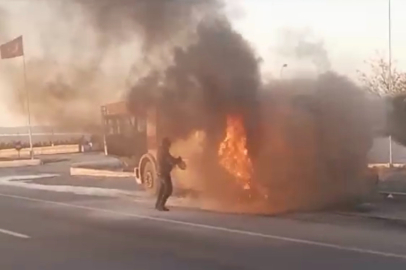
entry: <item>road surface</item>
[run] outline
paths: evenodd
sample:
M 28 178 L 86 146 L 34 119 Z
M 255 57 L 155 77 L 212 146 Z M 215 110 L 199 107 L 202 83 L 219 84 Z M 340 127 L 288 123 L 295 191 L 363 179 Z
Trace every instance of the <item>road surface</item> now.
M 0 170 L 0 264 L 2 270 L 13 269 L 96 269 L 100 270 L 115 269 L 172 269 L 176 270 L 187 269 L 325 269 L 406 269 L 406 227 L 377 220 L 371 220 L 325 213 L 298 214 L 280 217 L 223 214 L 175 207 L 168 213 L 157 212 L 152 207 L 152 201 L 138 198 L 136 188 L 131 191 L 135 196 L 120 194 L 117 187 L 94 187 L 78 183 L 67 188 L 69 183 L 84 179 L 72 179 L 64 172 L 62 164 L 55 165 L 49 164 L 39 168 Z M 36 180 L 21 180 L 36 175 Z M 55 182 L 64 183 L 59 190 Z M 103 193 L 99 189 L 110 191 Z

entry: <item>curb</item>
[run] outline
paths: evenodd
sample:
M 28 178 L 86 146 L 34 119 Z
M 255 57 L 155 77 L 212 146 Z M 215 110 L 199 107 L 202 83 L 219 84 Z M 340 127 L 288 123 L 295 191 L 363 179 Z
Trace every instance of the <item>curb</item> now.
M 103 170 L 91 169 L 83 168 L 71 167 L 70 170 L 70 175 L 75 176 L 87 176 L 108 177 L 117 177 L 122 178 L 135 177 L 134 173 L 132 172 L 125 172 L 115 171 Z
M 369 219 L 382 220 L 394 222 L 399 223 L 406 225 L 406 219 L 404 218 L 391 217 L 378 215 L 366 214 L 359 213 L 343 212 L 334 212 L 339 215 L 348 216 L 359 217 Z
M 105 166 L 114 167 L 122 167 L 122 163 L 120 160 L 116 159 L 109 159 L 105 160 L 97 160 L 81 162 L 77 162 L 72 164 L 71 167 L 80 168 L 88 168 L 93 169 L 98 166 L 102 166 L 107 167 Z
M 0 161 L 0 168 L 7 168 L 20 167 L 33 166 L 37 166 L 42 164 L 42 161 L 39 159 L 32 159 L 28 160 L 16 160 L 4 161 Z

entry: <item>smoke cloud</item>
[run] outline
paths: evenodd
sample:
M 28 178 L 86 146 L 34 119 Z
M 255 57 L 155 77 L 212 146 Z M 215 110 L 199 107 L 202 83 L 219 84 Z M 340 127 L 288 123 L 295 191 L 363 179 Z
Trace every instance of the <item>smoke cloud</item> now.
M 0 8 L 0 41 L 4 41 L 3 40 L 5 37 L 5 35 L 7 27 L 7 19 L 8 15 L 6 11 L 1 7 Z
M 390 110 L 387 110 L 388 121 L 384 129 L 383 135 L 391 135 L 394 140 L 402 144 L 402 145 L 406 145 L 406 126 L 404 122 L 406 115 L 406 94 L 398 94 L 398 95 L 386 97 L 385 102 Z
M 141 80 L 141 84 L 134 85 L 129 96 L 131 105 L 135 107 L 138 101 L 158 99 L 164 101 L 159 104 L 164 118 L 165 130 L 168 136 L 185 137 L 195 130 L 202 130 L 211 131 L 212 128 L 216 129 L 218 124 L 222 124 L 227 114 L 241 114 L 247 117 L 256 102 L 257 92 L 260 86 L 260 77 L 257 59 L 246 41 L 232 29 L 228 21 L 218 17 L 203 21 L 197 27 L 197 42 L 184 49 L 177 46 L 173 52 L 173 62 L 162 75 L 155 73 Z
M 31 59 L 27 64 L 27 84 L 30 102 L 30 110 L 36 121 L 42 124 L 58 125 L 75 130 L 80 129 L 84 131 L 97 131 L 98 121 L 100 118 L 100 106 L 103 101 L 107 101 L 112 95 L 107 86 L 109 82 L 105 81 L 104 72 L 85 65 L 76 66 L 72 65 L 64 66 L 47 59 Z M 15 94 L 16 104 L 15 110 L 26 112 L 26 100 L 27 96 L 24 90 L 24 85 L 22 80 L 23 74 L 20 67 L 8 67 L 9 77 L 13 79 L 12 83 L 16 88 Z M 105 89 L 100 87 L 104 84 Z
M 118 41 L 126 41 L 135 32 L 143 42 L 143 48 L 147 51 L 165 43 L 174 42 L 177 37 L 184 32 L 189 31 L 204 14 L 210 12 L 215 12 L 220 6 L 219 2 L 214 0 L 200 1 L 174 0 L 120 0 L 116 1 L 104 0 L 74 0 L 80 7 L 99 36 L 101 41 L 115 43 Z
M 364 174 L 367 154 L 372 141 L 372 129 L 366 111 L 367 104 L 361 91 L 350 80 L 331 73 L 324 74 L 313 80 L 296 80 L 273 81 L 268 85 L 262 85 L 258 57 L 245 39 L 234 30 L 222 11 L 222 5 L 219 1 L 145 0 L 77 0 L 73 1 L 54 1 L 48 3 L 62 19 L 68 21 L 80 16 L 75 22 L 76 27 L 82 26 L 83 30 L 75 34 L 68 50 L 70 56 L 67 67 L 53 60 L 54 54 L 45 52 L 41 60 L 32 59 L 27 66 L 30 73 L 29 86 L 32 93 L 33 113 L 38 120 L 89 127 L 98 116 L 100 103 L 120 94 L 110 83 L 105 67 L 115 62 L 107 56 L 121 46 L 129 45 L 133 54 L 141 54 L 141 59 L 135 60 L 130 73 L 119 76 L 117 80 L 131 82 L 126 96 L 130 110 L 136 112 L 140 106 L 151 105 L 159 108 L 160 136 L 168 136 L 179 142 L 196 138 L 198 151 L 189 151 L 187 183 L 193 188 L 198 186 L 204 199 L 212 199 L 227 210 L 266 212 L 277 212 L 301 209 L 315 209 L 357 198 L 367 190 Z M 254 187 L 249 197 L 254 204 L 239 203 L 245 193 L 233 178 L 219 166 L 217 150 L 225 135 L 226 120 L 229 115 L 242 117 L 247 132 L 248 152 L 254 165 Z M 330 69 L 328 55 L 322 43 L 307 38 L 307 34 L 293 32 L 286 32 L 282 53 L 300 59 L 310 59 L 322 74 Z M 80 57 L 74 56 L 78 49 L 87 46 L 88 50 Z M 162 65 L 151 65 L 154 57 L 162 59 Z M 55 33 L 57 28 L 50 26 L 49 33 Z M 142 75 L 131 73 L 140 70 Z
M 222 171 L 218 164 L 217 150 L 220 142 L 224 136 L 226 117 L 230 115 L 237 115 L 243 117 L 247 130 L 255 120 L 254 116 L 260 84 L 259 63 L 252 49 L 242 36 L 233 29 L 227 19 L 221 16 L 210 16 L 199 23 L 196 32 L 195 42 L 186 48 L 175 47 L 173 51 L 173 61 L 163 73 L 156 72 L 146 77 L 133 87 L 129 94 L 129 101 L 130 109 L 136 110 L 141 104 L 152 103 L 160 108 L 160 113 L 162 136 L 168 136 L 174 139 L 186 139 L 196 131 L 203 131 L 205 135 L 204 150 L 201 156 L 187 157 L 192 159 L 190 169 L 198 173 L 192 173 L 194 178 L 188 181 L 196 181 L 199 188 L 204 188 L 205 196 L 216 196 L 221 194 L 224 198 L 228 192 L 230 197 L 236 197 L 236 187 L 232 178 Z M 204 164 L 208 165 L 203 167 L 197 164 Z M 219 190 L 219 186 L 225 187 Z
M 40 46 L 42 50 L 42 56 L 27 59 L 28 88 L 31 96 L 33 118 L 35 122 L 88 129 L 100 120 L 100 105 L 120 99 L 126 90 L 126 83 L 139 78 L 139 68 L 144 69 L 154 63 L 154 58 L 164 59 L 165 64 L 158 60 L 158 64 L 168 65 L 171 57 L 166 55 L 166 47 L 170 48 L 179 43 L 186 43 L 189 32 L 194 31 L 199 20 L 207 12 L 213 13 L 222 6 L 217 1 L 185 1 L 181 0 L 165 1 L 127 0 L 112 1 L 108 0 L 77 0 L 73 1 L 37 1 L 26 3 L 30 8 L 49 9 L 50 15 L 48 22 L 38 26 L 41 30 Z M 13 91 L 15 106 L 10 106 L 18 113 L 25 113 L 26 101 L 23 91 L 21 67 L 10 65 L 7 69 L 8 84 Z M 132 60 L 133 70 L 121 68 L 119 64 L 126 65 Z M 5 16 L 1 16 L 0 29 L 6 27 Z M 123 57 L 123 52 L 129 55 Z
M 26 4 L 38 8 L 48 8 L 52 14 L 48 23 L 41 25 L 41 38 L 42 56 L 35 59 L 28 59 L 27 65 L 28 77 L 28 85 L 32 98 L 33 108 L 32 112 L 36 122 L 69 126 L 76 125 L 79 129 L 88 128 L 98 122 L 101 104 L 114 101 L 123 96 L 128 83 L 139 80 L 140 74 L 149 74 L 150 70 L 167 66 L 172 60 L 172 55 L 167 51 L 176 46 L 184 46 L 190 42 L 198 23 L 208 14 L 215 15 L 222 7 L 222 3 L 212 0 L 205 1 L 163 0 L 150 1 L 144 0 L 79 0 L 69 1 L 36 1 Z M 24 88 L 21 84 L 21 73 L 18 67 L 10 67 L 8 73 L 9 81 L 15 95 L 14 99 L 17 105 L 12 107 L 19 113 L 24 113 L 25 99 L 19 90 Z M 114 69 L 121 64 L 130 67 L 126 69 L 122 68 Z
M 368 116 L 367 101 L 361 90 L 346 78 L 329 72 L 313 80 L 292 80 L 276 81 L 264 86 L 260 84 L 259 62 L 255 54 L 243 37 L 234 31 L 227 20 L 219 16 L 206 18 L 198 24 L 195 42 L 186 47 L 175 47 L 173 51 L 173 61 L 164 72 L 155 71 L 135 84 L 128 95 L 129 105 L 134 111 L 142 104 L 152 104 L 159 107 L 162 121 L 160 125 L 166 136 L 186 142 L 183 146 L 177 145 L 177 153 L 182 154 L 193 145 L 199 150 L 189 159 L 189 172 L 183 174 L 189 188 L 192 181 L 202 192 L 205 204 L 210 199 L 219 202 L 206 207 L 231 211 L 277 212 L 301 209 L 317 209 L 357 199 L 368 191 L 368 186 L 365 180 L 366 157 L 372 142 L 372 124 Z M 232 178 L 219 167 L 217 149 L 224 136 L 226 119 L 228 115 L 242 116 L 247 131 L 248 149 L 255 168 L 254 181 L 256 185 L 251 196 L 251 203 L 239 203 L 244 193 Z M 311 57 L 322 70 L 330 69 L 327 54 L 320 44 L 300 42 L 295 49 L 296 57 Z M 194 131 L 202 131 L 205 135 L 203 142 L 197 143 L 193 138 Z
M 256 165 L 257 179 L 269 195 L 270 200 L 269 209 L 276 211 L 287 211 L 295 209 L 316 209 L 345 202 L 350 202 L 360 198 L 367 192 L 369 187 L 365 179 L 366 158 L 373 141 L 372 124 L 368 114 L 368 102 L 361 90 L 353 83 L 346 78 L 328 72 L 315 80 L 293 80 L 278 84 L 271 84 L 267 86 L 269 91 L 262 99 L 261 109 L 263 117 L 262 126 L 262 140 L 258 142 L 261 146 Z
M 195 153 L 189 161 L 189 168 L 187 172 L 181 172 L 176 175 L 182 179 L 182 185 L 199 189 L 203 195 L 202 207 L 225 211 L 264 213 L 276 213 L 301 210 L 317 210 L 332 207 L 351 205 L 366 199 L 373 185 L 366 178 L 367 154 L 371 147 L 374 135 L 373 128 L 373 118 L 370 114 L 371 105 L 362 90 L 347 78 L 333 73 L 326 73 L 315 79 L 294 79 L 281 82 L 274 81 L 255 92 L 258 102 L 248 105 L 250 111 L 256 113 L 257 119 L 250 127 L 255 126 L 254 131 L 248 139 L 250 153 L 254 166 L 253 188 L 248 201 L 243 191 L 236 185 L 236 181 L 226 174 L 217 166 L 218 159 L 215 152 L 209 154 L 210 147 L 216 148 L 218 141 L 209 141 L 201 136 L 191 136 L 188 141 L 176 144 L 175 148 L 176 154 Z M 218 126 L 217 130 L 213 129 L 208 132 L 221 134 L 225 126 Z
M 247 202 L 247 195 L 236 185 L 236 181 L 217 166 L 218 160 L 215 151 L 210 153 L 208 149 L 218 147 L 218 141 L 210 141 L 199 133 L 189 137 L 188 140 L 178 140 L 174 147 L 175 154 L 188 155 L 188 171 L 176 173 L 182 186 L 189 189 L 198 189 L 201 193 L 201 205 L 205 208 L 223 211 L 263 213 L 277 213 L 301 210 L 314 210 L 351 205 L 367 198 L 373 186 L 367 179 L 367 157 L 374 135 L 374 117 L 370 115 L 371 105 L 362 90 L 347 78 L 333 73 L 326 73 L 315 79 L 296 79 L 272 82 L 255 92 L 258 102 L 246 106 L 256 106 L 249 109 L 257 114 L 257 119 L 249 118 L 250 126 L 256 127 L 249 138 L 250 155 L 254 165 L 253 188 L 249 193 L 250 197 Z M 218 133 L 224 132 L 224 125 L 203 134 Z

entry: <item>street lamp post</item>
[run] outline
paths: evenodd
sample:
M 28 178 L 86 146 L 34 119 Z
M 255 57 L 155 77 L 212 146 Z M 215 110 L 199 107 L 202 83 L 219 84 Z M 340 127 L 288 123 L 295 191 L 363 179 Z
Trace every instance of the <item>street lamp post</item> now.
M 284 68 L 286 68 L 288 65 L 286 63 L 282 65 L 280 72 L 280 79 L 282 79 L 282 76 Z

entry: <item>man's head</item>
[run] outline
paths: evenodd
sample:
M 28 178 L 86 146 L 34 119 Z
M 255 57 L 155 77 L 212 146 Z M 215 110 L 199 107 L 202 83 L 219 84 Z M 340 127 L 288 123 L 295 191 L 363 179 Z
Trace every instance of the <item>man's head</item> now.
M 169 149 L 171 145 L 171 140 L 169 138 L 165 137 L 162 141 L 162 147 L 165 149 Z

